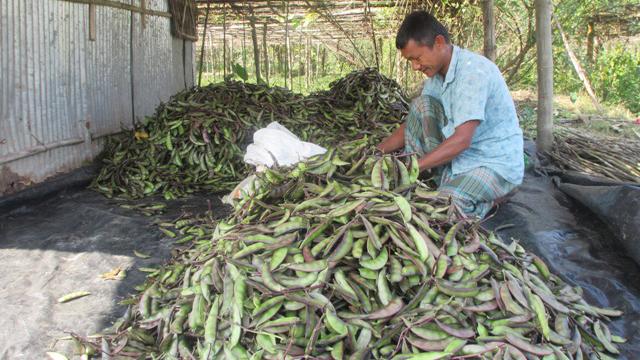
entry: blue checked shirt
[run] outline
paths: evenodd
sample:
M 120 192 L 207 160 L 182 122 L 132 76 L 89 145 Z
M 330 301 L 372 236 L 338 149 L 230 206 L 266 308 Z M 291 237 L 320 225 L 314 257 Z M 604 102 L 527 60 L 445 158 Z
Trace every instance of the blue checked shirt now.
M 471 146 L 454 159 L 451 164 L 451 169 L 454 176 L 483 166 L 493 170 L 509 182 L 518 185 L 522 182 L 524 170 L 523 139 L 513 100 L 503 77 L 497 66 L 485 57 L 467 50 L 454 46 L 450 65 L 445 78 L 438 74 L 434 77 L 426 80 L 422 94 L 432 96 L 441 101 L 447 120 L 442 132 L 445 138 L 452 136 L 456 127 L 470 120 L 480 120 L 472 140 Z

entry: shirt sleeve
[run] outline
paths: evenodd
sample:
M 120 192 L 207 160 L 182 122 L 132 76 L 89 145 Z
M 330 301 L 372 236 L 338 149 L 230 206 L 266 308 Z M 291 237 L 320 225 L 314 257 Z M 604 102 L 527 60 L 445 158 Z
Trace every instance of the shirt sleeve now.
M 485 109 L 490 92 L 491 80 L 490 73 L 484 69 L 479 67 L 470 69 L 458 75 L 460 76 L 455 81 L 456 85 L 453 90 L 453 103 L 451 116 L 454 128 L 468 121 L 474 120 L 485 121 Z

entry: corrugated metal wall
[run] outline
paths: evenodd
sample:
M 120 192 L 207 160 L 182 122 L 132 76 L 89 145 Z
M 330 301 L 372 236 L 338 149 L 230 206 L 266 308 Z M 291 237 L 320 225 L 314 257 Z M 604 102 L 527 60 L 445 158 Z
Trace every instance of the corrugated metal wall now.
M 132 125 L 134 119 L 152 114 L 159 102 L 168 100 L 169 96 L 193 84 L 194 61 L 192 42 L 173 38 L 170 33 L 170 18 L 146 15 L 146 26 L 142 26 L 141 15 L 126 10 L 97 6 L 96 15 L 96 41 L 89 41 L 89 5 L 66 2 L 61 0 L 0 0 L 0 195 L 11 192 L 60 172 L 64 172 L 78 167 L 98 154 L 106 136 Z M 146 0 L 146 8 L 168 12 L 168 0 Z M 121 0 L 138 6 L 140 0 Z

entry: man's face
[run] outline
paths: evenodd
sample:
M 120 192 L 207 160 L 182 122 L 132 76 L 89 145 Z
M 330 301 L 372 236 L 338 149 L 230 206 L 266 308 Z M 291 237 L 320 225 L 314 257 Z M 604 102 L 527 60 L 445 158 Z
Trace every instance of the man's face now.
M 418 43 L 411 39 L 407 42 L 407 44 L 401 51 L 402 56 L 406 59 L 411 62 L 412 67 L 415 71 L 419 71 L 430 77 L 434 77 L 442 68 L 442 56 L 438 37 L 434 43 L 435 44 L 431 47 Z

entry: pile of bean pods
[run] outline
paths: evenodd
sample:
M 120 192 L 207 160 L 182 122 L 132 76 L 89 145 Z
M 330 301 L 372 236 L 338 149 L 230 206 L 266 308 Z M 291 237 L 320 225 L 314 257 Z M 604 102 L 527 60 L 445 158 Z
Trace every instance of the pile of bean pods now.
M 92 187 L 110 197 L 139 198 L 160 193 L 167 199 L 172 199 L 194 191 L 222 191 L 232 189 L 251 170 L 243 162 L 244 149 L 252 140 L 253 132 L 276 120 L 305 140 L 324 146 L 330 146 L 367 135 L 371 137 L 382 137 L 400 123 L 407 110 L 404 94 L 398 84 L 371 68 L 354 72 L 332 84 L 329 90 L 305 96 L 293 93 L 286 89 L 232 81 L 192 89 L 178 93 L 165 104 L 159 106 L 154 116 L 146 118 L 139 127 L 109 142 L 105 149 L 102 168 Z
M 347 143 L 289 169 L 270 169 L 260 174 L 256 192 L 237 201 L 232 215 L 215 225 L 203 218 L 180 218 L 163 230 L 179 244 L 171 261 L 158 269 L 149 269 L 148 281 L 139 288 L 140 294 L 131 299 L 128 312 L 100 339 L 84 339 L 85 351 L 135 358 L 170 359 L 450 359 L 609 359 L 619 353 L 616 344 L 626 340 L 609 332 L 608 318 L 622 315 L 620 311 L 592 306 L 583 299 L 581 288 L 568 285 L 549 271 L 542 259 L 528 252 L 516 241 L 506 244 L 474 222 L 458 217 L 458 211 L 419 178 L 416 157 L 376 156 L 365 139 Z

